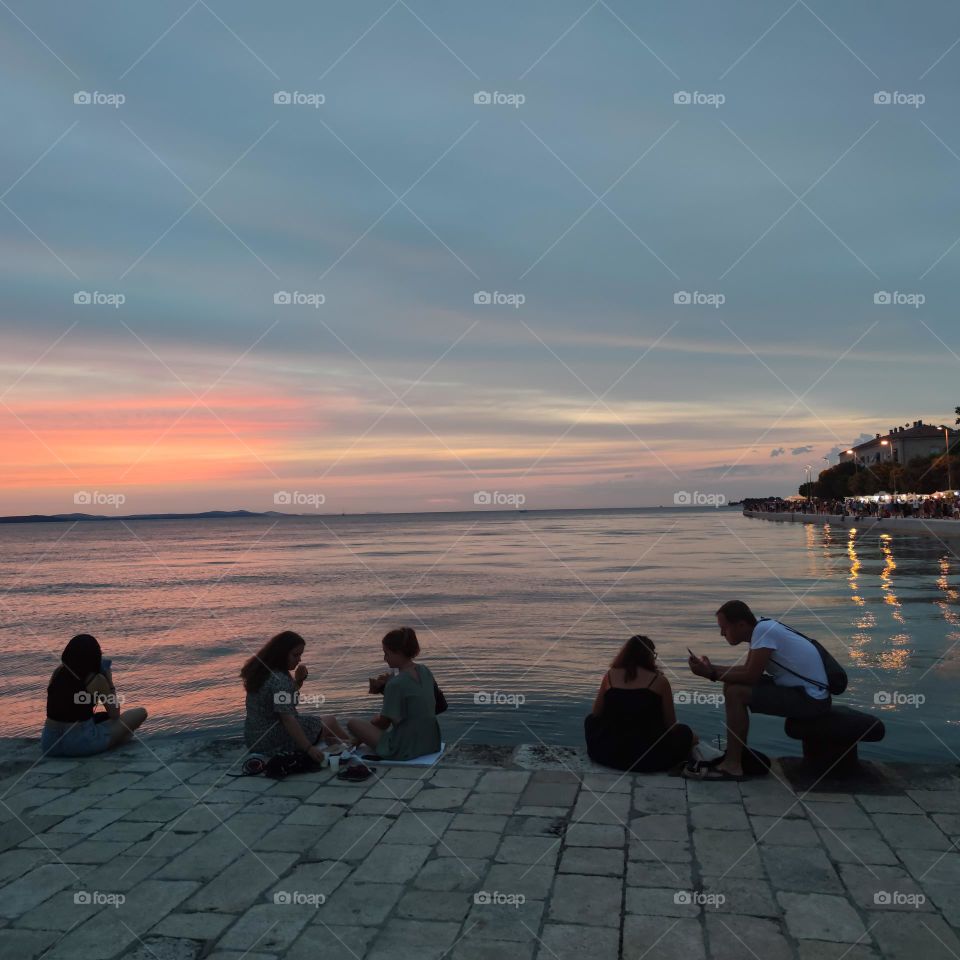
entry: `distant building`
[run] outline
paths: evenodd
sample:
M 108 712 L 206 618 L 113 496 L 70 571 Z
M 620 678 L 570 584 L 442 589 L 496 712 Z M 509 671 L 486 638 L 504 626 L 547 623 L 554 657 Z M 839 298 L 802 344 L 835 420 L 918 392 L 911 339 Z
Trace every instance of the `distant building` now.
M 885 435 L 878 434 L 872 439 L 840 454 L 839 462 L 855 461 L 859 464 L 869 464 L 890 461 L 903 464 L 916 457 L 924 457 L 934 454 L 942 454 L 946 452 L 948 435 L 951 447 L 960 440 L 960 431 L 948 427 L 925 424 L 920 419 L 909 426 L 894 427 Z

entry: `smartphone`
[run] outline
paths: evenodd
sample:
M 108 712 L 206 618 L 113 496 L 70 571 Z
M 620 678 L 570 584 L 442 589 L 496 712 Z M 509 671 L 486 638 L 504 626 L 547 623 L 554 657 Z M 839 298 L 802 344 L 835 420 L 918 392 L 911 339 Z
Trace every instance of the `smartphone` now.
M 102 657 L 101 660 L 101 669 L 109 671 L 111 669 L 112 661 L 110 658 Z
M 699 659 L 699 657 L 693 653 L 693 651 L 688 647 L 687 647 L 690 657 L 694 659 Z

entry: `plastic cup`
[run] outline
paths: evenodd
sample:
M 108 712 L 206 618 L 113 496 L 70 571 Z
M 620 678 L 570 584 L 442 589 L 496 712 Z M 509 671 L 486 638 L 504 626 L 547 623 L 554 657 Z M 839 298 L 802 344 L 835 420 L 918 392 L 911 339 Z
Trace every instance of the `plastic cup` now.
M 328 757 L 330 770 L 335 773 L 339 770 L 340 764 L 340 755 L 329 755 Z

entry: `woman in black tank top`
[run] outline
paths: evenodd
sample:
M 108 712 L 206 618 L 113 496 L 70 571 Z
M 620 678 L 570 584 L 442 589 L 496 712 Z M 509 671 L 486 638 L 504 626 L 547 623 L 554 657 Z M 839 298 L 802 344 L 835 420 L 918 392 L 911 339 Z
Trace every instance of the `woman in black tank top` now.
M 670 684 L 656 666 L 655 644 L 647 637 L 638 634 L 626 642 L 614 660 L 600 687 L 592 713 L 585 718 L 585 734 L 589 757 L 596 762 L 616 769 L 649 772 L 665 771 L 681 764 L 688 759 L 696 737 L 688 726 L 677 723 Z M 651 677 L 645 686 L 635 686 L 640 671 L 649 672 Z

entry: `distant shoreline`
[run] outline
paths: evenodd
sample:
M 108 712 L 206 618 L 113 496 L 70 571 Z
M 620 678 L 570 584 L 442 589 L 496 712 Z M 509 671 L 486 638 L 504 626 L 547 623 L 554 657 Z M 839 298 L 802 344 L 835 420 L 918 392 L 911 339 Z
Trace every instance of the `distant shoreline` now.
M 476 515 L 552 514 L 567 513 L 592 514 L 596 513 L 675 512 L 710 513 L 718 509 L 728 513 L 740 506 L 732 503 L 719 508 L 693 506 L 615 507 L 482 510 L 420 511 L 395 513 L 375 512 L 350 514 L 344 513 L 286 513 L 274 511 L 258 512 L 244 510 L 230 511 L 208 511 L 193 513 L 158 513 L 114 516 L 77 513 L 48 515 L 41 514 L 0 517 L 0 524 L 57 523 L 160 520 L 218 520 L 267 518 L 272 519 L 302 519 L 350 517 L 354 518 L 375 517 L 450 516 L 463 514 Z

